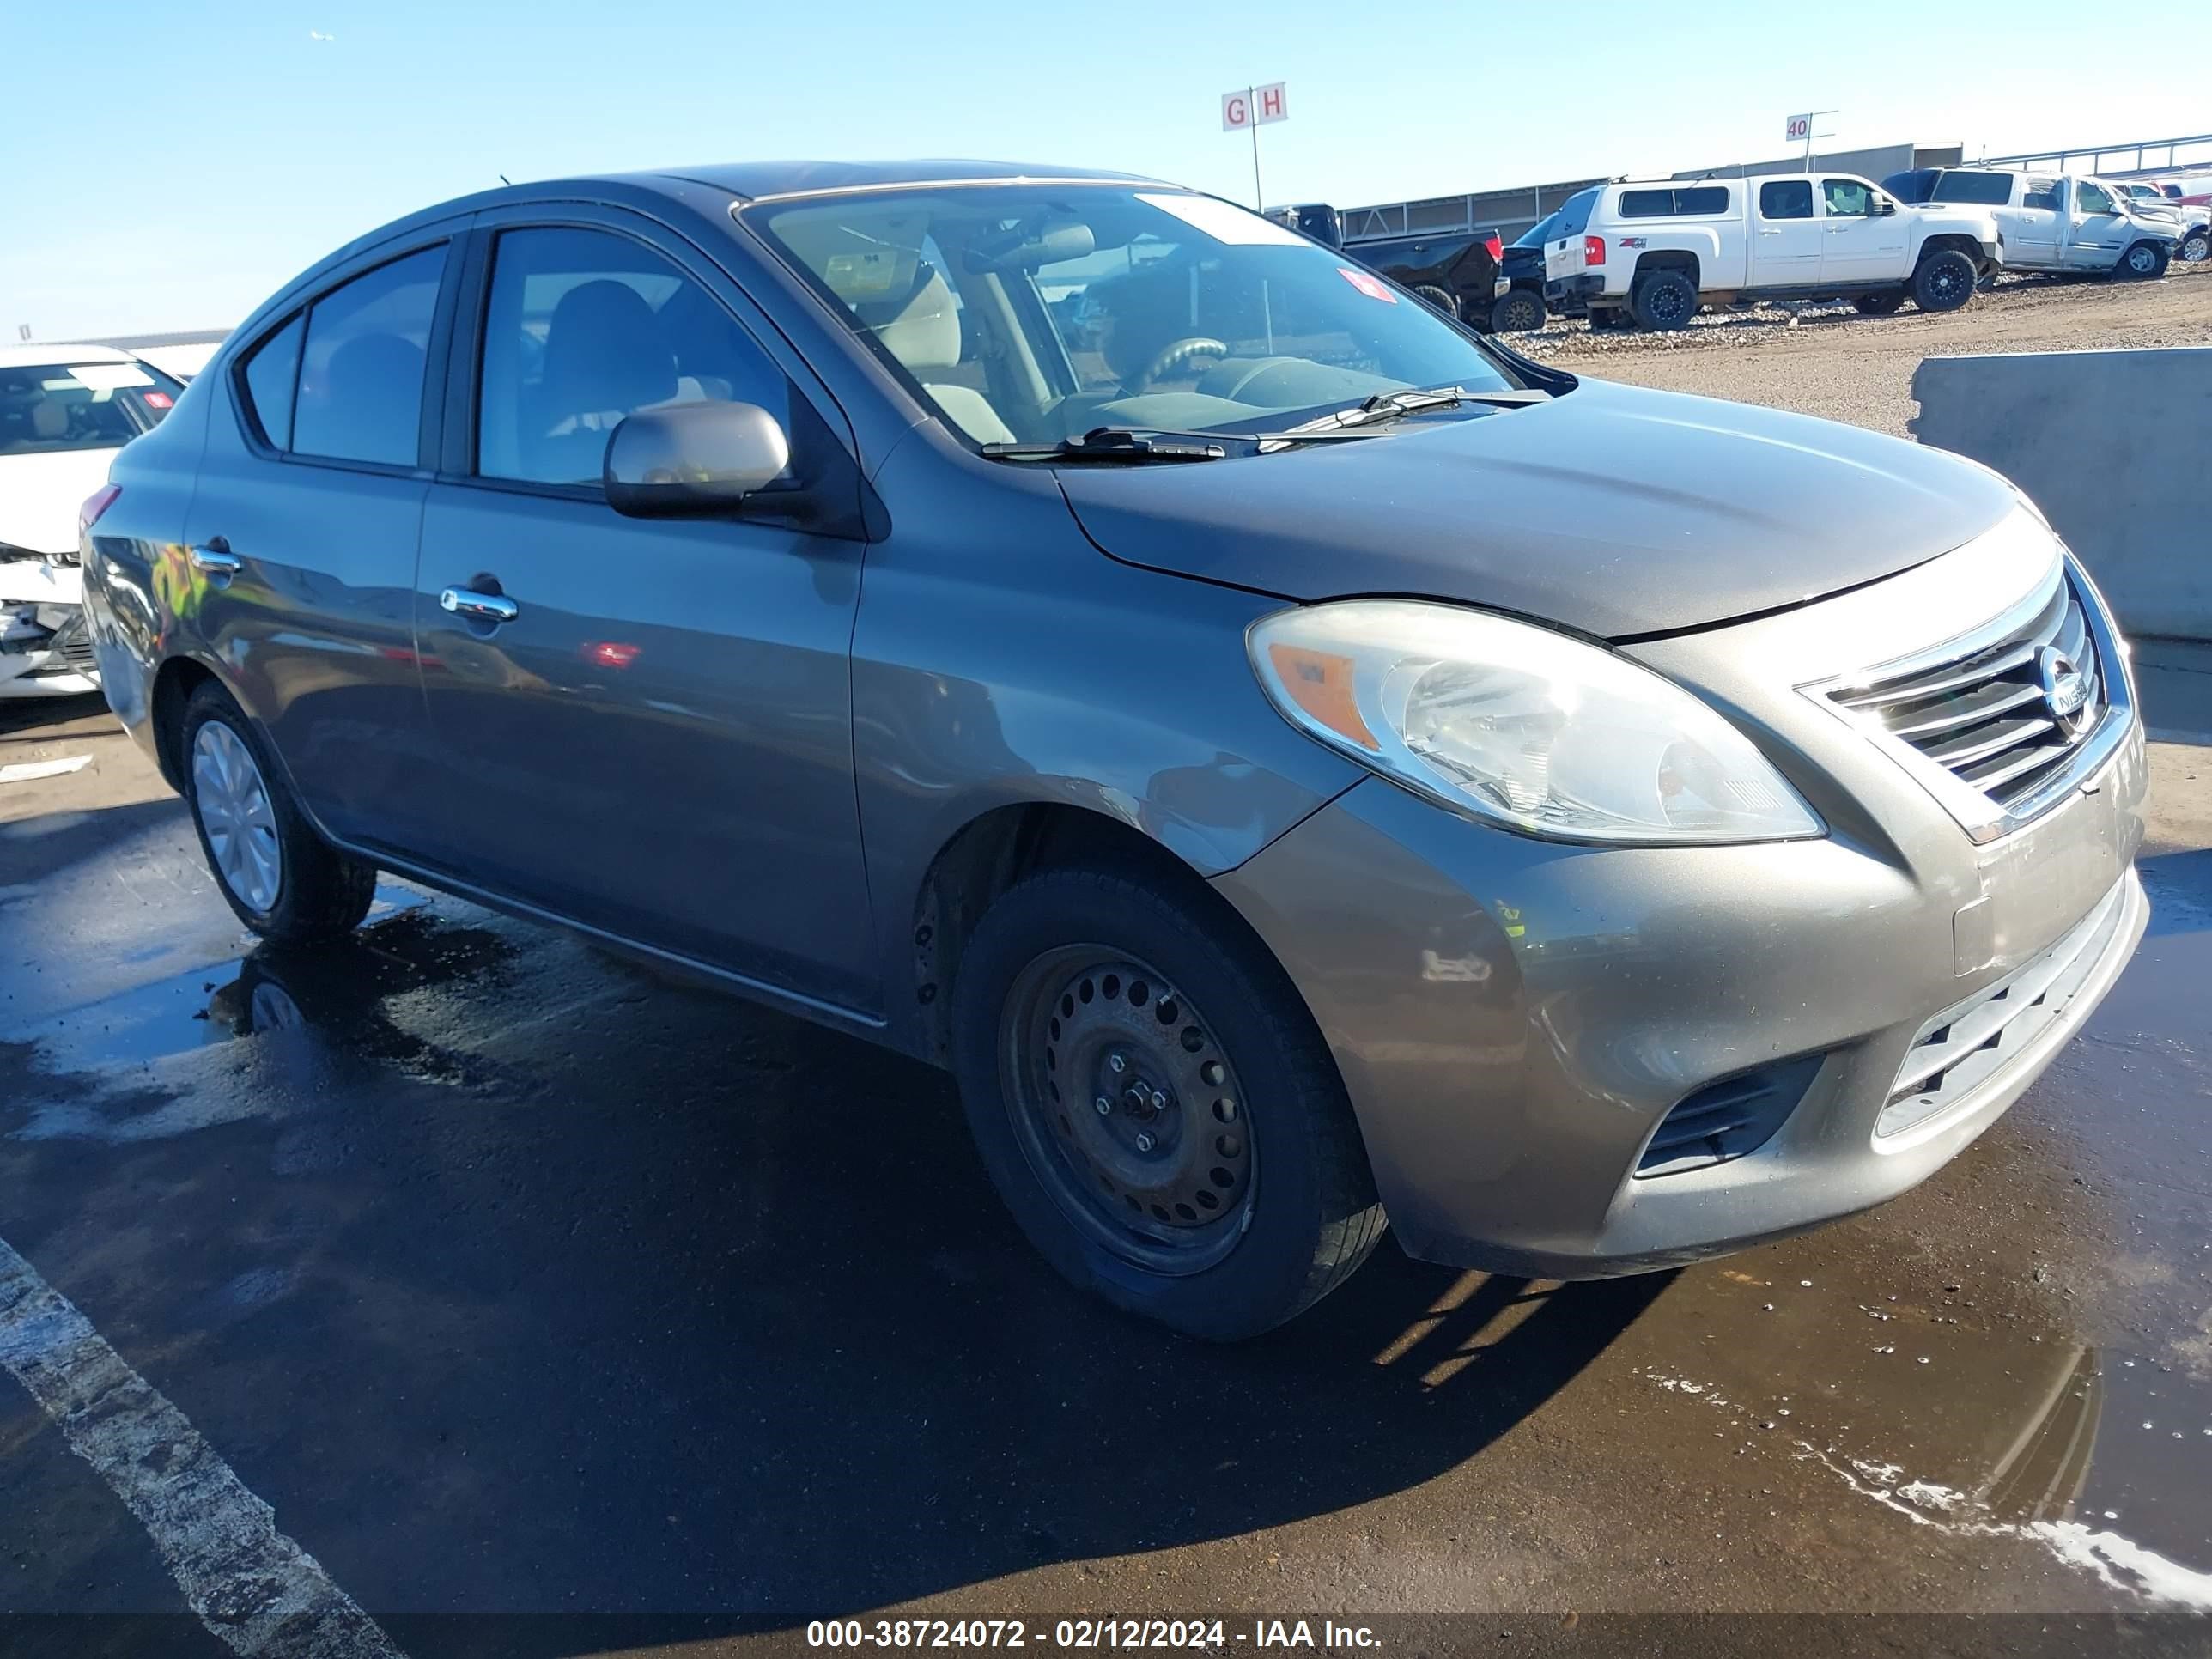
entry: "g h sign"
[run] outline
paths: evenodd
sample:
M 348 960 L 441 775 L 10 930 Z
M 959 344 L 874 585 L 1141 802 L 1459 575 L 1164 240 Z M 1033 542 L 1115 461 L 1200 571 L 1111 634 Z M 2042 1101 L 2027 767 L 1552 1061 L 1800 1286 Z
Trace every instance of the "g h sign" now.
M 1286 119 L 1288 112 L 1285 83 L 1279 82 L 1256 88 L 1235 90 L 1223 94 L 1221 101 L 1223 131 L 1236 131 Z

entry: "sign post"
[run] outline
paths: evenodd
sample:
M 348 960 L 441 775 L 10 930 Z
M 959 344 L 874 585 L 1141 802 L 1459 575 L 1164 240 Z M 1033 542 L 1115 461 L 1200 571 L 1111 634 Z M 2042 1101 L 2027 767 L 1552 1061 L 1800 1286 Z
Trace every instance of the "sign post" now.
M 1255 210 L 1264 209 L 1257 126 L 1288 118 L 1285 83 L 1277 82 L 1226 92 L 1221 98 L 1222 126 L 1224 131 L 1249 130 L 1251 140 L 1255 179 Z
M 1816 117 L 1839 112 L 1835 110 L 1824 110 L 1788 116 L 1786 123 L 1786 142 L 1803 144 L 1802 168 L 1809 173 L 1811 145 L 1815 137 L 1830 137 L 1833 134 L 1816 134 L 1813 130 Z

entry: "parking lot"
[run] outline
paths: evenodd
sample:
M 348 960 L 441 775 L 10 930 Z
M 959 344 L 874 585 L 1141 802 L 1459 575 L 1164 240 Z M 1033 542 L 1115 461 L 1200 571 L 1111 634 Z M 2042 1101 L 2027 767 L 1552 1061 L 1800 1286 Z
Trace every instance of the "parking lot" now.
M 562 937 L 392 883 L 357 939 L 310 957 L 252 946 L 211 886 L 185 813 L 96 703 L 0 705 L 0 765 L 84 764 L 0 786 L 0 1357 L 21 1375 L 53 1359 L 15 1308 L 51 1286 L 143 1383 L 55 1406 L 0 1384 L 0 1613 L 155 1614 L 181 1650 L 215 1652 L 179 1583 L 264 1583 L 331 1613 L 330 1653 L 379 1651 L 343 1608 L 366 1609 L 408 1651 L 471 1650 L 469 1627 L 410 1622 L 428 1614 L 592 1613 L 652 1622 L 544 1628 L 531 1650 L 577 1652 L 743 1641 L 834 1615 L 1497 1616 L 1497 1651 L 1571 1650 L 1577 1621 L 1622 1613 L 2002 1612 L 2075 1615 L 2212 1610 L 2212 1073 L 2203 1013 L 2212 957 L 2212 676 L 2184 659 L 2152 680 L 2151 933 L 2115 993 L 2022 1104 L 1929 1183 L 1873 1214 L 1738 1257 L 1663 1275 L 1567 1287 L 1416 1266 L 1389 1248 L 1316 1314 L 1252 1345 L 1213 1349 L 1121 1318 L 1070 1292 L 1027 1248 L 986 1185 L 945 1079 L 847 1039 L 652 977 Z M 1904 432 L 1912 366 L 1929 353 L 2212 341 L 2212 278 L 2191 273 L 2148 289 L 2012 284 L 1949 317 L 1753 313 L 1665 337 L 1547 338 L 1542 354 L 1576 371 L 1788 406 Z M 143 1642 L 138 1627 L 15 1622 L 0 1647 L 66 1653 Z M 310 1559 L 272 1565 L 255 1500 Z M 2050 1627 L 2033 1620 L 1984 1639 L 2016 1648 Z M 125 1413 L 129 1455 L 95 1455 Z

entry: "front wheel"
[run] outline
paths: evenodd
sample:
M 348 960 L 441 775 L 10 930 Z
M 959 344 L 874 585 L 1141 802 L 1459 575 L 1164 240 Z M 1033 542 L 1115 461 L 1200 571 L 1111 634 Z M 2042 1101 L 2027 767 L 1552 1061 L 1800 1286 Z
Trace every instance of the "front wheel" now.
M 1106 870 L 1057 870 L 1024 878 L 994 902 L 963 951 L 954 993 L 955 1060 L 965 1111 L 988 1173 L 1024 1232 L 1061 1275 L 1119 1307 L 1204 1339 L 1234 1341 L 1291 1319 L 1346 1280 L 1378 1243 L 1386 1224 L 1348 1100 L 1333 1059 L 1286 975 L 1212 894 Z
M 2176 250 L 2175 258 L 2183 263 L 2193 264 L 2205 262 L 2212 254 L 2212 228 L 2199 228 L 2190 232 L 2182 239 Z
M 1922 259 L 1914 275 L 1911 291 L 1916 304 L 1923 312 L 1942 313 L 1956 310 L 1969 302 L 1976 289 L 1978 276 L 1975 262 L 1960 249 L 1935 250 Z
M 1894 313 L 1902 307 L 1905 296 L 1900 292 L 1860 295 L 1852 303 L 1861 314 L 1871 316 L 1887 316 Z
M 204 855 L 223 898 L 247 927 L 265 938 L 295 944 L 318 941 L 348 933 L 364 919 L 374 896 L 375 869 L 333 849 L 309 826 L 289 793 L 258 729 L 221 685 L 210 680 L 195 690 L 185 707 L 179 746 L 186 799 Z
M 2168 268 L 2169 254 L 2166 249 L 2151 242 L 2136 242 L 2124 253 L 2117 274 L 2133 280 L 2150 280 L 2163 276 Z

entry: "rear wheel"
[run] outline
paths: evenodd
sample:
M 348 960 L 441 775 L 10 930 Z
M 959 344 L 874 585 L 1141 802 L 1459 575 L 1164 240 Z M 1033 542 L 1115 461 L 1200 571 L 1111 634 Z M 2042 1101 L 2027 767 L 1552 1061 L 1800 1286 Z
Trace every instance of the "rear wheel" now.
M 1386 1224 L 1336 1066 L 1286 975 L 1212 896 L 1104 870 L 1059 870 L 1027 878 L 996 900 L 964 950 L 955 991 L 955 1059 L 965 1109 L 988 1173 L 1024 1233 L 1060 1273 L 1117 1306 L 1200 1337 L 1225 1341 L 1254 1335 L 1292 1317 L 1347 1279 L 1379 1241 Z
M 2168 266 L 2169 255 L 2166 248 L 2148 241 L 2132 245 L 2123 256 L 2116 274 L 2134 280 L 2150 280 L 2163 276 Z
M 1677 270 L 1661 270 L 1648 273 L 1638 280 L 1631 305 L 1637 322 L 1649 331 L 1672 331 L 1686 327 L 1698 313 L 1699 304 L 1697 286 L 1687 275 Z
M 258 729 L 219 684 L 209 680 L 194 691 L 185 708 L 179 744 L 185 793 L 204 854 L 223 898 L 248 928 L 269 939 L 297 943 L 325 939 L 349 933 L 364 919 L 374 896 L 375 869 L 331 849 L 308 825 L 289 794 Z
M 1457 301 L 1449 290 L 1436 285 L 1419 285 L 1412 290 L 1416 295 L 1448 317 L 1457 319 L 1460 313 Z
M 2212 256 L 2212 228 L 2201 227 L 2189 232 L 2182 240 L 2177 247 L 2175 258 L 2184 264 L 2197 264 L 2203 262 Z
M 1544 328 L 1547 313 L 1541 295 L 1529 289 L 1515 289 L 1497 301 L 1491 313 L 1491 331 L 1499 333 L 1535 331 Z
M 1958 248 L 1932 250 L 1923 258 L 1912 278 L 1912 296 L 1917 307 L 1924 312 L 1941 313 L 1956 310 L 1969 302 L 1975 292 L 1978 276 L 1975 262 Z
M 1856 309 L 1863 315 L 1885 316 L 1895 313 L 1901 307 L 1905 296 L 1901 293 L 1880 293 L 1858 295 L 1853 301 Z

